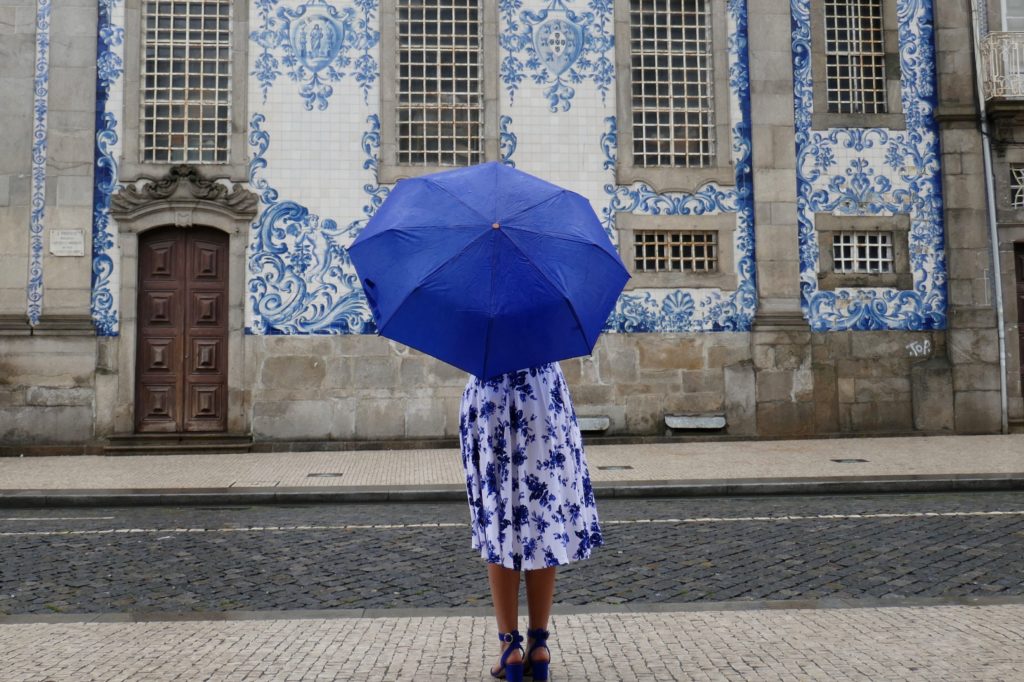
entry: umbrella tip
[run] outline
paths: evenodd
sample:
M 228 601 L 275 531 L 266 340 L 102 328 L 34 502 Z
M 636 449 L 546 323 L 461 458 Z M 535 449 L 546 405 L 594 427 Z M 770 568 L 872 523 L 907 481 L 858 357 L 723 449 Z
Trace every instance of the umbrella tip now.
M 498 229 L 500 228 L 500 224 L 497 222 L 495 222 L 490 226 L 494 229 Z

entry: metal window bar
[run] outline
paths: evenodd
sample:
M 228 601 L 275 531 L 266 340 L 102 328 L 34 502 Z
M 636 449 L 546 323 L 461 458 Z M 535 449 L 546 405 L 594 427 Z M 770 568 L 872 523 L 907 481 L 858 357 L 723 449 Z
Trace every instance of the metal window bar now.
M 483 103 L 482 88 L 481 11 L 480 0 L 399 0 L 397 7 L 397 139 L 398 143 L 397 160 L 399 164 L 455 166 L 470 165 L 483 160 Z
M 634 232 L 634 263 L 636 272 L 712 272 L 718 269 L 718 232 L 645 230 Z
M 885 113 L 887 109 L 884 38 L 882 11 L 882 0 L 825 0 L 824 13 L 828 111 L 834 113 Z
M 231 0 L 147 0 L 144 4 L 144 24 L 141 145 L 141 161 L 159 163 L 222 163 L 228 161 L 231 126 Z
M 833 255 L 834 271 L 838 273 L 892 273 L 894 268 L 893 235 L 887 232 L 841 232 L 833 235 Z
M 1014 164 L 1010 166 L 1011 176 L 1010 186 L 1011 198 L 1011 208 L 1024 208 L 1024 165 Z
M 716 152 L 711 19 L 711 2 L 707 0 L 631 0 L 631 37 L 630 48 L 632 89 L 631 102 L 634 164 L 641 167 L 705 167 L 713 164 Z

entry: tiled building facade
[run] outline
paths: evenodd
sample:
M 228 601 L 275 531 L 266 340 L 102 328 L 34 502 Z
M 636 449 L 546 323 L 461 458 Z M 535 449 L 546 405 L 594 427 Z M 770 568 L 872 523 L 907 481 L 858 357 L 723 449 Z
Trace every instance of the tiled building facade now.
M 0 446 L 68 442 L 97 447 L 134 433 L 227 434 L 264 441 L 433 439 L 456 436 L 463 373 L 377 336 L 346 249 L 401 177 L 494 159 L 571 188 L 589 198 L 633 274 L 592 357 L 563 362 L 581 416 L 609 435 L 659 435 L 694 422 L 730 436 L 997 431 L 1024 422 L 1016 301 L 1024 255 L 1014 200 L 1024 174 L 1011 143 L 996 160 L 1005 316 L 996 316 L 970 12 L 936 0 L 82 0 L 7 0 L 0 4 L 0 47 L 7 55 L 0 108 L 8 121 L 0 149 Z M 1001 366 L 997 329 L 1002 318 L 1008 351 Z

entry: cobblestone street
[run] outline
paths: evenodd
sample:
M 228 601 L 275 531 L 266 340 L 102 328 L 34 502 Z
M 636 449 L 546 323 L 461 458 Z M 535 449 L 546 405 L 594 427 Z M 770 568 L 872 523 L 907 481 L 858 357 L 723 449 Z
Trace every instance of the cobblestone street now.
M 465 504 L 404 504 L 226 508 L 131 508 L 8 512 L 0 523 L 0 549 L 5 557 L 0 609 L 5 614 L 205 611 L 486 606 L 490 603 L 482 562 L 470 551 Z M 591 560 L 560 570 L 557 599 L 567 605 L 805 599 L 1000 596 L 1024 596 L 1024 494 L 995 494 L 675 500 L 605 500 L 600 505 L 607 544 Z
M 1019 680 L 1024 658 L 1020 644 L 1024 631 L 1024 605 L 863 608 L 796 610 L 693 611 L 556 615 L 552 623 L 553 680 L 673 680 L 928 680 Z M 494 654 L 494 626 L 491 617 L 277 619 L 268 621 L 115 623 L 0 625 L 0 646 L 7 678 L 25 682 L 141 680 L 156 682 L 168 680 L 344 680 L 348 681 L 485 679 Z

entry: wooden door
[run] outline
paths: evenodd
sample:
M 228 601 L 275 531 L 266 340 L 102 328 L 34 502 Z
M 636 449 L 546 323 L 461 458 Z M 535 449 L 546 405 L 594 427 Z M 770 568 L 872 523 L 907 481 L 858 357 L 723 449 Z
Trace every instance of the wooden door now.
M 135 412 L 137 432 L 213 432 L 226 430 L 227 386 L 227 285 L 228 237 L 224 233 L 208 228 L 161 228 L 143 234 L 139 241 L 138 330 Z
M 1024 243 L 1016 243 L 1014 253 L 1016 281 L 1016 294 L 1018 317 L 1019 354 L 1018 355 L 1021 378 L 1022 394 L 1024 394 Z

